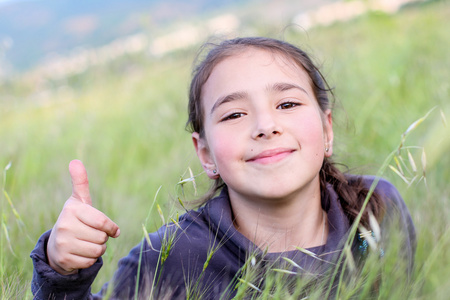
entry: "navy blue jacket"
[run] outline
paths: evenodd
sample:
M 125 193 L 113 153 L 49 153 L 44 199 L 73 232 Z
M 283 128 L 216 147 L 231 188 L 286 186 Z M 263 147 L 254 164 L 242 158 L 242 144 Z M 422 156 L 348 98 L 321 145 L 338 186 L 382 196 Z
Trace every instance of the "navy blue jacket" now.
M 128 255 L 120 260 L 112 281 L 105 285 L 98 294 L 92 295 L 90 287 L 102 265 L 101 257 L 91 268 L 81 270 L 76 274 L 64 276 L 54 271 L 48 264 L 46 253 L 46 247 L 50 232 L 43 233 L 31 255 L 34 266 L 32 285 L 32 291 L 36 299 L 103 299 L 106 295 L 111 299 L 130 299 L 138 290 L 139 298 L 147 299 L 151 293 L 155 299 L 184 299 L 189 295 L 189 299 L 229 299 L 235 294 L 234 288 L 245 267 L 254 266 L 270 268 L 281 261 L 280 256 L 288 257 L 294 261 L 308 273 L 319 277 L 331 268 L 328 262 L 336 260 L 349 233 L 350 225 L 348 219 L 343 212 L 334 190 L 329 185 L 322 199 L 322 206 L 327 213 L 329 228 L 329 232 L 326 244 L 308 249 L 317 255 L 321 261 L 300 251 L 291 251 L 283 253 L 266 253 L 235 229 L 227 190 L 225 187 L 219 196 L 210 200 L 206 205 L 197 211 L 191 211 L 181 216 L 177 225 L 169 224 L 162 227 L 156 232 L 149 234 L 150 243 L 145 239 L 130 251 Z M 386 180 L 380 179 L 376 191 L 386 202 L 386 215 L 381 225 L 383 231 L 394 218 L 404 233 L 405 241 L 403 246 L 405 259 L 412 265 L 416 242 L 414 226 L 405 204 L 395 187 Z M 365 249 L 356 238 L 353 247 L 355 254 Z M 365 181 L 369 187 L 375 177 L 365 177 Z M 170 243 L 172 248 L 167 249 Z

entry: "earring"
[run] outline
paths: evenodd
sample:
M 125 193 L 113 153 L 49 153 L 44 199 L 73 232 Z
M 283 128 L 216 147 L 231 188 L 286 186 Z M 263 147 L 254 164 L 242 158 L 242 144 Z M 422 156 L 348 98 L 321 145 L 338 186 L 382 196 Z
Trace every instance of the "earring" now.
M 329 148 L 327 146 L 325 149 L 325 152 L 328 152 L 329 150 Z
M 211 172 L 213 172 L 213 174 L 217 174 L 217 170 L 215 169 Z

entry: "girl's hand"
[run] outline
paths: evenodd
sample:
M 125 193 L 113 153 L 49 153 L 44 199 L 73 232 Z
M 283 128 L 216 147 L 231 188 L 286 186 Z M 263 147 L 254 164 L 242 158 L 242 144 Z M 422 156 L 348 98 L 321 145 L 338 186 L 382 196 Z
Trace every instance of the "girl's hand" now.
M 47 255 L 49 264 L 54 270 L 63 275 L 76 274 L 78 269 L 88 268 L 94 264 L 100 256 L 102 256 L 106 249 L 106 243 L 109 237 L 117 238 L 120 233 L 119 227 L 104 214 L 92 206 L 86 169 L 80 160 L 72 160 L 69 165 L 69 170 L 72 181 L 72 195 L 66 202 L 60 215 L 50 234 L 47 247 Z

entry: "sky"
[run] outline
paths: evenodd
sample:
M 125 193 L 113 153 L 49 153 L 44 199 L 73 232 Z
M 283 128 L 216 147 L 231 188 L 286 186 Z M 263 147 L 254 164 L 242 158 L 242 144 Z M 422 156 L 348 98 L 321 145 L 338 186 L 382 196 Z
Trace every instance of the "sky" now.
M 31 1 L 38 1 L 36 0 L 0 0 L 0 6 L 8 3 L 18 2 Z

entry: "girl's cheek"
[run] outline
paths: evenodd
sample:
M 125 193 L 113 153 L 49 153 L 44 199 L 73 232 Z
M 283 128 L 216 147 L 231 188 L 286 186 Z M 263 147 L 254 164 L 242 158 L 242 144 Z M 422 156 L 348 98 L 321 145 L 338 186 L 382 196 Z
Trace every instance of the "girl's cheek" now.
M 308 139 L 309 140 L 313 140 L 318 139 L 322 140 L 323 136 L 324 128 L 320 118 L 312 118 L 314 117 L 310 116 L 305 120 L 304 133 Z
M 230 160 L 235 154 L 240 143 L 238 142 L 239 138 L 235 134 L 231 134 L 230 132 L 221 130 L 223 131 L 216 131 L 212 137 L 213 141 L 211 144 L 212 145 L 211 149 L 214 153 L 213 154 L 216 159 L 217 160 L 221 162 L 226 162 Z
M 218 157 L 226 157 L 230 155 L 233 151 L 234 147 L 234 144 L 232 140 L 230 139 L 224 138 L 217 141 L 214 148 L 215 156 Z

